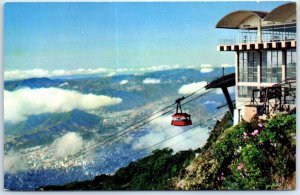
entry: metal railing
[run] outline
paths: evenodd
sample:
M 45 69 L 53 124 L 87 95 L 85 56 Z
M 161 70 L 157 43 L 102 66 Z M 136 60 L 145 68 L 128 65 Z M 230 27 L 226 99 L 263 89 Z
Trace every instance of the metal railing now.
M 296 23 L 295 25 L 283 26 L 274 26 L 264 27 L 262 30 L 262 34 L 261 41 L 264 42 L 272 42 L 281 41 L 296 40 Z M 258 42 L 257 31 L 258 30 L 246 29 L 240 29 L 237 35 L 238 39 L 220 39 L 219 41 L 219 45 L 232 45 L 244 43 L 253 43 Z
M 238 44 L 238 41 L 235 39 L 219 39 L 219 45 L 233 45 Z
M 283 41 L 290 40 L 296 40 L 296 25 L 292 26 L 275 27 L 271 27 L 265 28 L 262 30 L 262 41 L 265 42 Z

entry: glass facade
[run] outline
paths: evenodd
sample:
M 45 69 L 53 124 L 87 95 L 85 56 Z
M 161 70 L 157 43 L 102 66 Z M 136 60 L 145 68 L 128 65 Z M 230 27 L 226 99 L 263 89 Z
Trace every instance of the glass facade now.
M 290 50 L 287 50 L 286 59 L 287 63 L 286 61 L 286 77 L 289 78 L 296 78 L 296 49 L 289 49 Z
M 239 63 L 238 67 L 239 75 L 239 82 L 257 82 L 257 72 L 258 60 L 258 56 L 257 52 L 253 51 L 248 51 L 250 52 L 240 52 L 239 55 Z
M 247 75 L 245 71 L 247 70 L 247 52 L 239 52 L 238 69 L 238 81 L 241 82 L 245 82 L 247 77 Z
M 278 83 L 282 81 L 282 66 L 283 62 L 282 55 L 282 51 L 280 50 L 271 50 L 267 51 L 262 51 L 261 54 L 261 82 L 266 83 Z
M 254 89 L 258 89 L 257 87 L 249 86 L 238 86 L 238 97 L 241 98 L 251 98 L 252 96 L 252 90 Z M 256 98 L 258 97 L 259 93 L 255 93 Z
M 259 89 L 255 86 L 242 86 L 244 81 L 248 83 L 254 82 L 252 83 L 257 83 L 252 85 L 258 85 L 258 71 L 257 72 L 259 61 L 261 62 L 260 71 L 261 69 L 260 75 L 260 79 L 259 77 L 261 83 L 278 83 L 282 82 L 282 74 L 283 64 L 286 64 L 286 78 L 296 78 L 296 49 L 289 49 L 285 51 L 283 50 L 271 50 L 249 51 L 243 51 L 238 53 L 238 81 L 242 83 L 238 87 L 238 98 L 252 98 L 252 89 Z M 284 53 L 282 52 L 286 52 L 286 58 L 283 57 Z M 256 97 L 258 97 L 260 93 L 255 93 Z

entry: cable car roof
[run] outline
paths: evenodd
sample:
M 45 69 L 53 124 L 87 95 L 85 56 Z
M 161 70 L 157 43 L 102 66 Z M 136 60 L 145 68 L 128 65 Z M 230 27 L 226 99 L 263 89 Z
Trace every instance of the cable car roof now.
M 176 113 L 171 116 L 173 117 L 189 117 L 191 116 L 187 113 Z

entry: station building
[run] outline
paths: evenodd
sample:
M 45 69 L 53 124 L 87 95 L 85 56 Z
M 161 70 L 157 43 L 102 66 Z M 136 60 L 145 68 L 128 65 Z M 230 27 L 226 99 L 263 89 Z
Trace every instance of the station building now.
M 295 107 L 296 91 L 296 2 L 285 4 L 275 8 L 270 12 L 242 10 L 235 11 L 226 15 L 217 23 L 216 28 L 229 29 L 236 29 L 236 37 L 229 39 L 221 39 L 217 47 L 218 51 L 225 52 L 235 52 L 235 89 L 236 104 L 234 114 L 235 123 L 239 122 L 242 118 L 249 121 L 255 114 L 260 115 L 268 114 L 280 111 L 290 110 Z

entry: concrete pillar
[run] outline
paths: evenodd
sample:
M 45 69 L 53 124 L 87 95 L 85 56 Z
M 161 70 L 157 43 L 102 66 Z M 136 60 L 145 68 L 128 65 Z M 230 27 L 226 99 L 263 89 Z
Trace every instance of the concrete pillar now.
M 242 109 L 238 109 L 238 122 L 242 121 L 241 120 L 241 112 L 240 114 L 241 110 Z
M 257 73 L 257 82 L 259 86 L 261 82 L 261 60 L 262 62 L 261 57 L 261 51 L 257 51 L 256 50 L 258 59 L 257 62 L 258 60 Z
M 286 55 L 287 57 L 286 52 L 287 52 L 286 49 L 283 49 L 282 52 L 282 81 L 286 80 L 286 63 L 287 65 L 286 61 L 287 63 Z
M 259 17 L 258 21 L 257 32 L 257 42 L 260 43 L 262 42 L 262 33 L 261 24 L 261 20 Z
M 238 67 L 239 63 L 238 65 L 239 61 L 239 53 L 237 50 L 235 53 L 235 74 L 236 72 L 235 77 L 235 82 L 236 80 L 235 88 L 235 92 L 236 102 L 238 102 L 238 86 L 239 80 L 238 82 L 239 74 Z
M 251 49 L 251 43 L 247 43 L 246 45 L 246 49 L 249 50 Z

